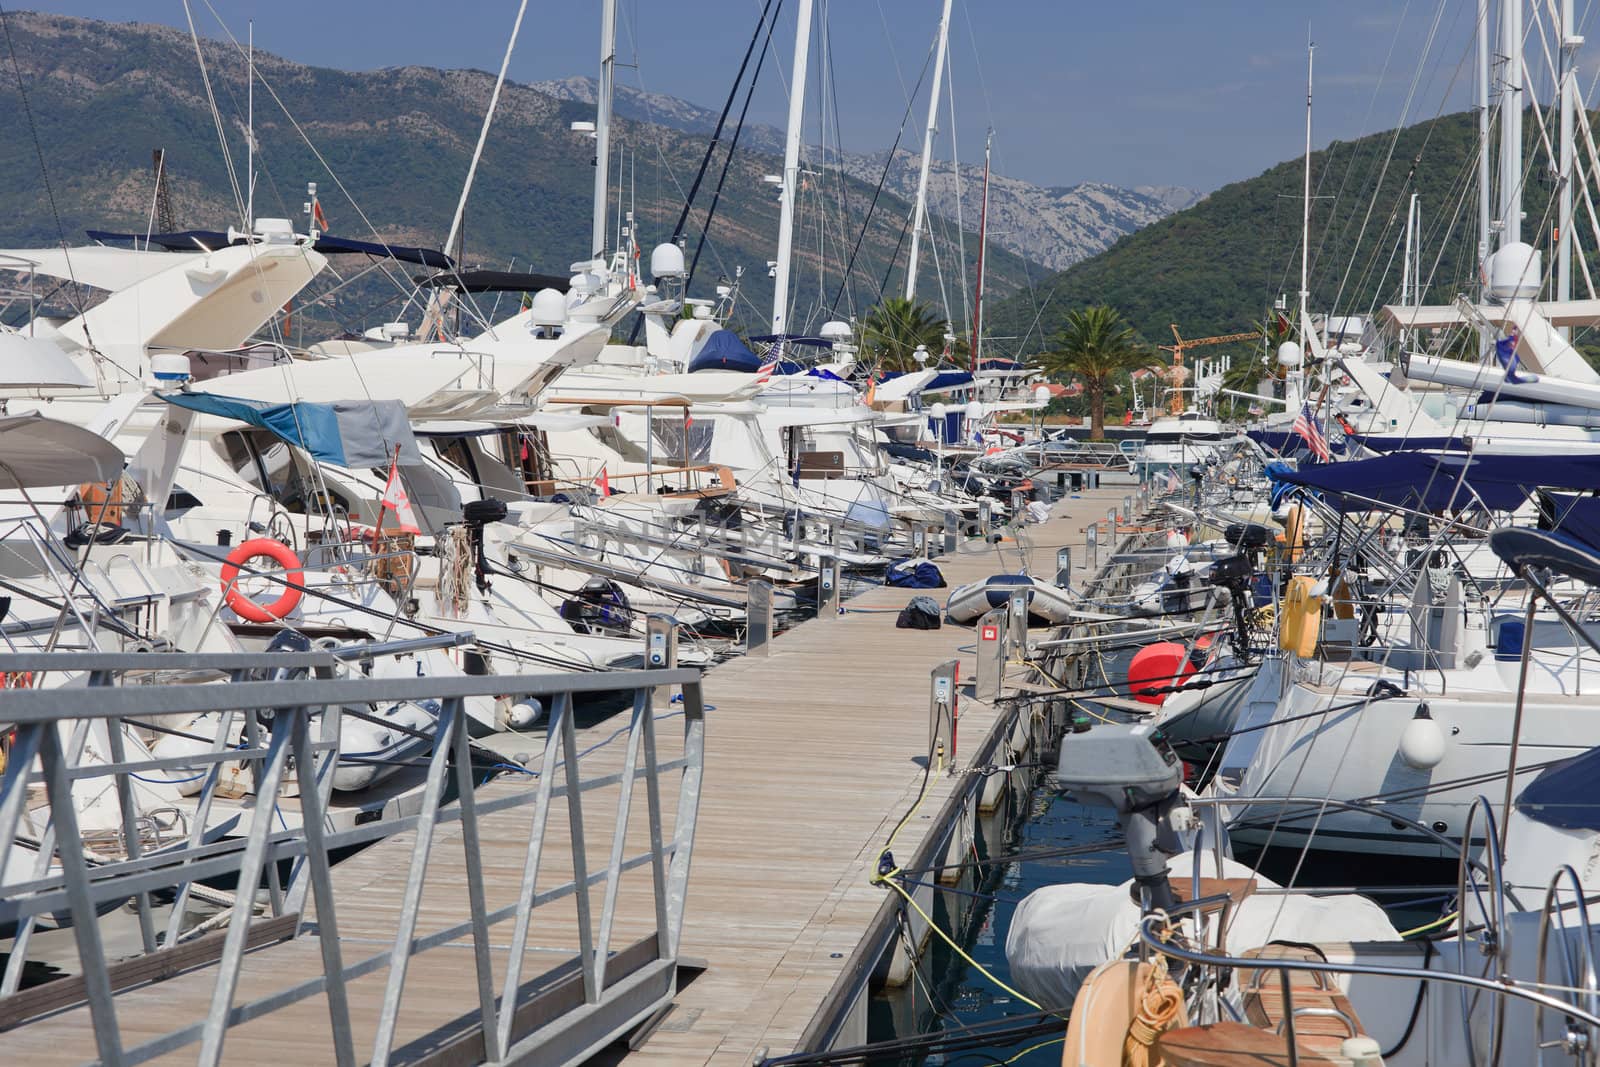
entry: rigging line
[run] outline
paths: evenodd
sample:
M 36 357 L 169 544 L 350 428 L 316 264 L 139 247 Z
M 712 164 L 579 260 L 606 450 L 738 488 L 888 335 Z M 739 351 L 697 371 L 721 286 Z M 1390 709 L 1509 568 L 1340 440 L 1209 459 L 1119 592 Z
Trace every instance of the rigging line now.
M 57 201 L 54 194 L 35 120 L 27 94 L 22 73 L 9 28 L 9 14 L 0 5 L 0 26 L 3 30 L 24 111 L 38 160 L 43 183 L 57 231 L 58 238 L 70 279 L 75 292 L 73 307 L 81 319 L 87 309 L 82 293 L 82 287 L 76 278 Z M 95 348 L 87 321 L 83 319 L 82 323 L 90 349 Z
M 1395 129 L 1389 140 L 1389 145 L 1374 186 L 1374 197 L 1368 204 L 1361 226 L 1357 233 L 1350 256 L 1330 307 L 1338 308 L 1356 261 L 1376 204 L 1377 194 L 1381 190 L 1401 134 L 1421 81 L 1423 65 L 1419 64 L 1418 70 L 1413 77 Z M 1424 57 L 1431 52 L 1445 5 L 1445 0 L 1441 0 L 1422 50 Z M 1438 119 L 1437 113 L 1433 122 L 1436 127 Z M 1457 64 L 1458 75 L 1462 64 Z M 1426 149 L 1427 137 L 1422 148 Z M 1434 130 L 1430 126 L 1429 137 Z M 1462 63 L 1467 55 L 1464 51 Z M 1451 82 L 1452 87 L 1455 80 L 1454 75 Z
M 1332 306 L 1336 310 L 1347 289 L 1357 293 L 1364 290 L 1382 246 L 1383 234 L 1388 232 L 1398 217 L 1399 206 L 1405 194 L 1405 187 L 1411 180 L 1439 128 L 1450 93 L 1469 56 L 1464 52 L 1441 99 L 1434 116 L 1428 123 L 1427 131 L 1412 164 L 1412 168 L 1395 202 L 1395 206 L 1366 264 L 1353 287 L 1349 285 L 1350 272 L 1354 269 L 1378 196 L 1398 139 L 1398 129 L 1385 159 L 1383 171 L 1378 180 L 1373 198 L 1369 203 L 1361 229 L 1351 250 L 1351 255 Z M 1409 110 L 1409 99 L 1405 109 Z
M 850 277 L 873 218 L 891 168 L 913 109 L 916 94 L 920 89 L 932 60 L 933 52 L 931 49 L 924 64 L 915 89 L 907 98 L 907 103 L 898 131 L 885 160 L 885 164 L 870 202 L 845 269 L 845 278 Z M 843 294 L 844 282 L 842 282 L 830 306 L 830 315 L 836 315 L 839 302 Z M 878 288 L 881 297 L 888 287 L 888 274 Z M 894 254 L 897 259 L 899 247 L 898 243 Z M 889 263 L 892 271 L 893 257 Z M 901 242 L 905 238 L 902 231 Z
M 1396 23 L 1396 31 L 1391 37 L 1391 42 L 1378 79 L 1369 98 L 1368 106 L 1355 140 L 1359 141 L 1364 138 L 1372 120 L 1378 98 L 1386 82 L 1388 73 L 1400 38 L 1399 28 L 1404 26 L 1412 0 L 1406 0 Z M 1333 195 L 1335 207 L 1339 203 L 1357 162 L 1353 150 L 1340 185 Z M 1315 262 L 1320 258 L 1329 236 L 1330 228 L 1325 228 L 1311 261 Z
M 242 220 L 245 212 L 245 205 L 238 182 L 224 125 L 217 105 L 208 70 L 195 26 L 189 0 L 183 0 L 184 11 L 211 114 L 216 128 L 224 164 L 236 204 Z M 248 229 L 250 221 L 246 220 L 242 224 Z
M 688 295 L 701 254 L 707 242 L 709 233 L 719 205 L 723 188 L 738 146 L 757 84 L 770 48 L 777 21 L 775 16 L 768 24 L 760 55 L 745 94 L 745 98 L 713 194 L 684 283 L 684 294 Z
M 330 164 L 258 66 L 256 66 L 256 78 L 267 91 L 288 121 L 373 236 L 381 244 L 388 244 Z M 201 0 L 216 19 L 236 51 L 242 55 L 246 52 L 217 13 L 210 0 Z M 409 296 L 416 288 L 412 285 L 395 279 L 389 264 L 383 263 L 381 269 L 401 294 Z
M 839 217 L 838 248 L 841 253 L 848 239 L 847 235 L 852 228 L 849 203 L 849 190 L 844 165 L 843 128 L 839 113 L 838 94 L 836 82 L 836 65 L 832 62 L 831 28 L 825 21 L 824 34 L 829 42 L 828 77 L 832 88 L 831 97 L 837 153 L 835 171 L 838 181 L 838 205 Z M 844 275 L 844 260 L 841 254 L 840 261 L 841 274 L 846 278 L 846 305 L 853 319 L 855 311 L 855 293 L 848 283 L 848 275 Z M 877 298 L 883 298 L 881 291 Z

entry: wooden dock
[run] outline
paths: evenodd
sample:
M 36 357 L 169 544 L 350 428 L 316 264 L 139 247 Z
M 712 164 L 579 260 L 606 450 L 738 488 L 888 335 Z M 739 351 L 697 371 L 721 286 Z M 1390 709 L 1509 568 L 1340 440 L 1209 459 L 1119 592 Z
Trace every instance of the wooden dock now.
M 876 587 L 846 602 L 844 615 L 809 621 L 776 639 L 767 657 L 737 657 L 708 673 L 704 779 L 680 958 L 703 961 L 704 969 L 682 986 L 673 1008 L 636 1049 L 614 1048 L 629 1063 L 745 1067 L 762 1055 L 794 1050 L 883 907 L 887 890 L 871 883 L 880 850 L 918 793 L 928 746 L 930 671 L 943 660 L 960 659 L 963 687 L 972 674 L 974 630 L 950 625 L 934 632 L 895 629 L 895 614 L 917 591 Z M 446 1048 L 478 1008 L 473 949 L 464 938 L 413 957 L 407 975 L 394 1062 L 407 1062 Z M 404 834 L 375 844 L 333 869 L 346 960 L 380 950 L 393 940 L 415 836 Z M 234 1063 L 332 1063 L 326 1001 L 318 996 L 229 1030 L 224 1057 Z M 125 1047 L 205 1016 L 213 985 L 204 967 L 117 994 Z M 77 1007 L 0 1034 L 10 1063 L 82 1063 L 96 1058 L 87 1008 Z M 1085 527 L 1122 500 L 1123 489 L 1101 489 L 1057 502 L 1049 522 L 1027 528 L 1033 574 L 1053 575 L 1057 548 L 1070 545 L 1079 572 Z M 489 910 L 507 905 L 521 886 L 528 829 L 525 808 L 482 817 L 479 825 Z M 317 934 L 259 947 L 246 958 L 236 1001 L 262 996 L 321 968 Z M 417 936 L 463 923 L 466 906 L 428 889 L 463 879 L 459 823 L 436 830 Z M 656 929 L 648 868 L 629 871 L 619 883 L 611 947 L 621 951 Z M 1018 548 L 972 541 L 936 561 L 951 587 L 1017 567 Z M 623 767 L 622 717 L 597 708 L 578 721 L 585 773 Z M 561 935 L 576 916 L 569 898 L 536 910 L 525 977 L 571 956 Z M 358 1061 L 367 1062 L 388 977 L 381 969 L 348 985 Z M 583 816 L 591 870 L 604 868 L 621 787 L 585 794 Z M 909 857 L 936 827 L 934 815 L 961 778 L 934 775 L 929 795 L 895 844 L 896 855 Z M 567 813 L 552 814 L 540 887 L 571 878 Z M 965 694 L 960 707 L 958 760 L 973 752 L 997 720 L 997 711 Z M 681 744 L 666 693 L 656 703 L 662 759 L 674 759 Z M 477 791 L 478 803 L 533 788 L 534 778 L 509 772 Z M 647 842 L 646 820 L 635 813 L 625 833 L 630 847 Z M 544 743 L 542 729 L 521 745 L 535 768 Z M 508 932 L 496 936 L 496 973 L 503 973 Z M 193 1062 L 191 1045 L 154 1062 Z M 515 752 L 522 740 L 500 737 L 496 747 Z

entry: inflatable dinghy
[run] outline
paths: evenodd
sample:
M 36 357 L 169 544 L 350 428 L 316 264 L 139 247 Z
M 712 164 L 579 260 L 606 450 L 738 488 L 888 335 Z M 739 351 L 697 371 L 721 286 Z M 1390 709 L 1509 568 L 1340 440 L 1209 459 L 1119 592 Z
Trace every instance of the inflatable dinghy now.
M 1047 582 L 1021 574 L 999 574 L 957 588 L 950 594 L 946 606 L 946 614 L 951 621 L 964 624 L 974 623 L 988 611 L 1006 606 L 1013 592 L 1020 587 L 1028 591 L 1030 626 L 1059 625 L 1070 621 L 1072 610 L 1068 591 Z

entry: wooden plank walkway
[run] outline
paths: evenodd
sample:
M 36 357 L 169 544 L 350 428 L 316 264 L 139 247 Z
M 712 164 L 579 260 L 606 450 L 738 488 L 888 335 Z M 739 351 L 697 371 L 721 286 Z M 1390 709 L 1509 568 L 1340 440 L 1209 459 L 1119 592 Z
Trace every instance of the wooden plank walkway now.
M 680 994 L 669 1017 L 627 1061 L 643 1065 L 748 1064 L 764 1050 L 777 1055 L 792 1050 L 879 908 L 886 891 L 869 880 L 889 831 L 917 794 L 927 747 L 929 671 L 944 659 L 961 658 L 963 682 L 973 671 L 973 629 L 897 630 L 893 617 L 916 591 L 876 587 L 849 601 L 844 616 L 809 621 L 779 637 L 768 658 L 735 658 L 708 673 L 705 773 L 681 953 L 709 965 Z M 341 948 L 346 964 L 386 950 L 396 926 L 415 836 L 407 833 L 376 844 L 334 868 Z M 466 937 L 412 958 L 396 1044 L 398 1063 L 408 1042 L 428 1043 L 477 1004 L 472 945 Z M 284 1062 L 300 1067 L 332 1062 L 326 1002 L 317 997 L 229 1030 L 224 1056 L 235 1063 Z M 205 968 L 117 996 L 124 1047 L 205 1016 L 213 984 Z M 87 1009 L 75 1009 L 1 1035 L 9 1061 L 76 1064 L 95 1058 Z M 1122 489 L 1101 489 L 1057 502 L 1049 522 L 1028 528 L 1032 573 L 1053 574 L 1056 548 L 1070 545 L 1081 573 L 1083 529 L 1122 499 Z M 423 936 L 467 919 L 459 823 L 437 830 L 416 934 Z M 526 808 L 479 820 L 489 910 L 516 900 L 528 834 Z M 247 956 L 235 1002 L 268 994 L 321 971 L 318 937 L 306 935 Z M 536 910 L 524 978 L 571 958 L 576 907 L 571 897 Z M 655 930 L 648 866 L 627 873 L 621 881 L 612 949 L 620 949 Z M 586 776 L 621 768 L 626 717 L 596 711 L 578 720 Z M 974 542 L 937 561 L 951 587 L 1017 566 L 1017 549 Z M 349 985 L 358 1059 L 369 1057 L 388 973 L 382 969 Z M 589 869 L 605 866 L 619 793 L 611 789 L 583 795 Z M 551 813 L 540 889 L 571 878 L 567 813 L 558 801 Z M 895 845 L 898 856 L 914 853 L 955 779 L 935 777 L 926 803 Z M 966 697 L 961 704 L 960 750 L 972 752 L 996 719 L 992 708 Z M 479 802 L 530 789 L 534 779 L 509 773 L 477 791 Z M 648 845 L 642 788 L 634 800 L 627 837 L 630 854 Z M 681 734 L 666 717 L 657 725 L 663 761 L 681 754 Z M 509 923 L 493 927 L 497 981 L 504 973 Z M 545 740 L 540 730 L 520 746 L 536 760 Z M 154 1062 L 192 1063 L 196 1045 Z M 669 833 L 676 790 L 664 788 Z M 657 716 L 671 714 L 658 698 Z

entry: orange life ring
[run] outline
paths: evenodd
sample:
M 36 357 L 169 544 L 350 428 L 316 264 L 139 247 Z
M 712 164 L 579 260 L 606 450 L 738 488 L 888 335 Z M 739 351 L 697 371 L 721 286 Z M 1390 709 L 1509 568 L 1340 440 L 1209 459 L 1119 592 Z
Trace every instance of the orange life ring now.
M 287 545 L 269 538 L 255 538 L 241 544 L 228 555 L 220 574 L 225 603 L 241 618 L 255 623 L 267 623 L 282 619 L 292 612 L 302 599 L 304 578 L 301 562 Z M 251 560 L 264 557 L 277 561 L 288 573 L 286 577 L 290 583 L 278 599 L 268 604 L 262 605 L 250 600 L 237 586 L 241 566 Z

